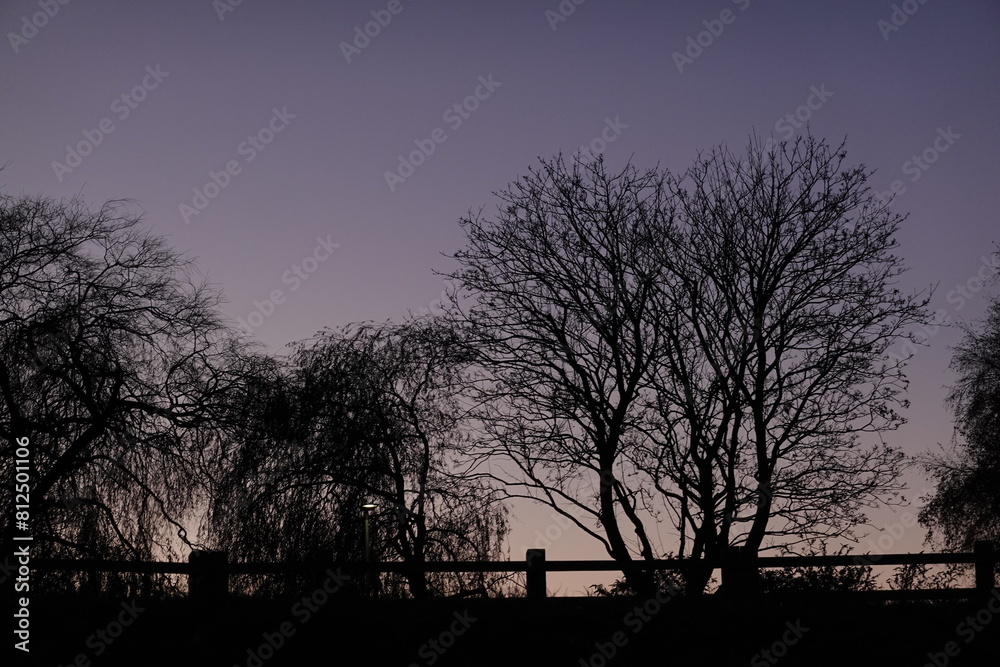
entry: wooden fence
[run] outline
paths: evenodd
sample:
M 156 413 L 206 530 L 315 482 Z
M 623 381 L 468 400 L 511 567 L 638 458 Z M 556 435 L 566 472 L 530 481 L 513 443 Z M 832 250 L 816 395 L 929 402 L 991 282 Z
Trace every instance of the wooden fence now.
M 680 570 L 708 564 L 722 572 L 722 593 L 735 596 L 755 594 L 758 589 L 760 568 L 816 567 L 972 564 L 976 567 L 974 588 L 901 590 L 849 591 L 847 595 L 887 600 L 953 598 L 969 598 L 987 594 L 994 588 L 997 558 L 991 541 L 976 542 L 973 553 L 954 553 L 812 556 L 748 557 L 738 548 L 730 549 L 727 558 L 711 561 L 680 559 L 630 562 L 585 560 L 548 561 L 544 549 L 528 549 L 524 561 L 447 562 L 415 564 L 397 563 L 331 563 L 318 560 L 295 563 L 230 563 L 225 552 L 196 551 L 191 553 L 188 562 L 147 562 L 59 559 L 32 559 L 32 568 L 37 571 L 102 572 L 188 575 L 188 594 L 194 599 L 211 600 L 228 594 L 230 575 L 309 575 L 319 577 L 335 567 L 345 572 L 367 578 L 376 573 L 421 571 L 478 573 L 497 572 L 526 572 L 526 596 L 535 600 L 547 596 L 546 577 L 549 572 L 608 572 Z

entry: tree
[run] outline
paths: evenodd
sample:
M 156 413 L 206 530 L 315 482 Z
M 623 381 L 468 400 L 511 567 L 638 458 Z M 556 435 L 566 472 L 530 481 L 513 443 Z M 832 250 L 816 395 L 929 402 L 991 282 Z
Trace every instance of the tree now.
M 224 464 L 226 470 L 212 513 L 212 532 L 223 546 L 239 557 L 251 559 L 300 559 L 319 549 L 341 560 L 362 560 L 361 505 L 376 503 L 370 520 L 372 548 L 379 559 L 413 565 L 405 574 L 407 588 L 414 597 L 460 593 L 490 587 L 489 577 L 458 574 L 424 574 L 422 567 L 429 562 L 496 559 L 507 532 L 506 514 L 490 487 L 462 475 L 454 457 L 463 449 L 467 417 L 461 394 L 466 385 L 467 357 L 454 332 L 431 318 L 398 325 L 354 325 L 297 345 L 286 367 L 270 363 L 243 404 L 253 413 L 234 422 L 249 424 L 237 436 Z
M 650 489 L 628 480 L 639 472 L 631 465 L 632 453 L 642 434 L 652 370 L 661 364 L 665 321 L 657 294 L 668 277 L 654 250 L 666 226 L 663 178 L 654 171 L 640 172 L 630 165 L 615 175 L 605 170 L 603 158 L 586 165 L 577 158 L 570 168 L 561 157 L 545 162 L 497 196 L 501 199 L 496 221 L 476 213 L 460 221 L 468 238 L 467 247 L 454 255 L 462 268 L 448 275 L 469 297 L 469 306 L 456 299 L 454 313 L 486 375 L 478 391 L 484 435 L 477 444 L 484 474 L 502 483 L 509 498 L 528 498 L 546 503 L 604 546 L 610 556 L 622 563 L 658 557 L 641 514 Z M 630 570 L 630 583 L 644 586 L 651 583 Z
M 926 300 L 898 293 L 893 282 L 904 269 L 892 251 L 900 218 L 878 203 L 865 185 L 869 171 L 841 167 L 846 153 L 809 137 L 769 151 L 752 141 L 743 162 L 721 147 L 700 158 L 682 177 L 627 168 L 608 175 L 601 160 L 568 168 L 559 157 L 502 191 L 496 221 L 474 214 L 463 220 L 469 244 L 455 256 L 462 268 L 450 275 L 464 288 L 470 305 L 457 307 L 455 315 L 469 330 L 489 379 L 481 387 L 487 436 L 480 445 L 484 461 L 503 456 L 512 470 L 490 463 L 491 475 L 506 482 L 511 496 L 538 499 L 570 517 L 619 561 L 656 558 L 648 523 L 668 511 L 677 530 L 681 557 L 718 558 L 731 546 L 745 546 L 748 552 L 823 537 L 850 537 L 866 506 L 893 499 L 903 455 L 886 445 L 859 443 L 860 434 L 879 434 L 903 422 L 893 408 L 903 406 L 903 360 L 886 359 L 886 351 L 926 318 Z M 690 569 L 689 590 L 702 591 L 711 571 Z M 591 527 L 567 510 L 595 520 Z
M 950 367 L 958 373 L 958 380 L 947 399 L 953 411 L 955 422 L 955 446 L 949 456 L 926 458 L 926 467 L 936 481 L 936 487 L 919 514 L 919 519 L 930 531 L 930 538 L 939 540 L 949 549 L 970 551 L 977 540 L 1000 540 L 1000 299 L 993 299 L 985 319 L 977 329 L 963 325 L 964 338 L 955 351 Z
M 94 211 L 79 200 L 59 202 L 39 197 L 15 197 L 0 194 L 0 436 L 4 442 L 0 469 L 12 480 L 14 438 L 27 438 L 32 459 L 30 525 L 36 555 L 143 559 L 172 554 L 186 535 L 182 521 L 198 501 L 197 468 L 205 437 L 202 427 L 212 424 L 224 405 L 223 396 L 234 380 L 228 369 L 239 346 L 217 314 L 217 294 L 194 281 L 191 263 L 169 249 L 162 239 L 146 234 L 126 202 L 110 202 Z M 9 514 L 3 518 L 6 538 L 14 528 Z M 5 500 L 13 500 L 9 484 L 2 493 Z
M 670 351 L 656 381 L 659 424 L 643 463 L 674 508 L 682 555 L 720 557 L 729 546 L 739 545 L 751 554 L 777 545 L 785 549 L 817 539 L 854 538 L 853 528 L 867 521 L 863 509 L 896 499 L 904 455 L 882 442 L 881 434 L 904 423 L 896 409 L 905 406 L 904 358 L 886 356 L 892 345 L 910 337 L 910 328 L 927 320 L 926 297 L 901 294 L 894 284 L 905 268 L 892 252 L 902 216 L 893 214 L 865 186 L 870 173 L 862 166 L 847 168 L 843 143 L 835 149 L 810 136 L 769 149 L 752 140 L 743 161 L 721 146 L 698 158 L 684 176 L 668 178 L 670 214 L 682 231 L 673 245 L 662 245 L 662 259 L 680 288 L 665 290 L 665 309 L 679 317 L 668 338 Z M 859 440 L 865 433 L 879 438 L 874 444 Z M 711 573 L 694 571 L 704 582 Z

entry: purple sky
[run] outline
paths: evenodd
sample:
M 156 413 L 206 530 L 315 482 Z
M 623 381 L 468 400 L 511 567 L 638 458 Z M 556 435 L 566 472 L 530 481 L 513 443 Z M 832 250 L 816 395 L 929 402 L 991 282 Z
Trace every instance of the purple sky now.
M 360 2 L 197 0 L 162 2 L 73 2 L 9 0 L 0 6 L 0 165 L 0 184 L 9 194 L 81 195 L 94 205 L 115 197 L 138 200 L 151 230 L 195 258 L 206 277 L 225 291 L 227 315 L 257 324 L 254 335 L 274 351 L 319 329 L 364 320 L 398 319 L 431 306 L 446 285 L 433 271 L 453 268 L 441 252 L 453 252 L 465 243 L 457 220 L 471 208 L 495 204 L 492 195 L 543 157 L 575 151 L 605 134 L 607 162 L 683 171 L 699 151 L 723 142 L 741 152 L 752 130 L 784 140 L 796 130 L 785 115 L 808 116 L 813 134 L 837 142 L 847 136 L 848 162 L 878 169 L 870 185 L 880 191 L 905 188 L 892 207 L 911 214 L 898 235 L 909 289 L 939 285 L 931 304 L 954 320 L 978 319 L 995 285 L 960 296 L 954 290 L 974 278 L 1000 236 L 997 176 L 1000 94 L 1000 5 L 991 0 L 881 2 L 724 0 L 698 3 L 594 0 L 574 3 L 552 0 L 481 3 L 409 0 Z M 912 361 L 909 424 L 886 439 L 915 454 L 950 440 L 952 423 L 943 402 L 952 377 L 947 367 L 958 332 L 941 328 Z M 517 559 L 552 522 L 544 510 L 518 508 L 510 555 Z M 569 533 L 549 545 L 549 559 L 606 557 L 597 544 Z M 404 181 L 387 184 L 386 174 L 419 145 L 435 149 Z M 392 20 L 359 48 L 346 49 L 374 13 Z M 912 527 L 891 550 L 919 549 L 924 531 Z M 252 314 L 276 289 L 282 296 L 269 318 Z M 212 178 L 224 184 L 211 200 L 194 201 Z M 880 512 L 876 528 L 900 518 Z M 204 208 L 185 219 L 180 205 Z M 85 157 L 66 156 L 83 141 Z M 930 165 L 911 162 L 926 152 Z M 470 96 L 461 115 L 452 108 Z M 674 56 L 690 47 L 688 62 Z

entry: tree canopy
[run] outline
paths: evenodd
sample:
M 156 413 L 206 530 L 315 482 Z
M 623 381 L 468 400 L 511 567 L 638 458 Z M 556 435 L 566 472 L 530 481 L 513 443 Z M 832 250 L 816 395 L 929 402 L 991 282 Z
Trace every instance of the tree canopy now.
M 653 577 L 628 564 L 673 555 L 708 561 L 739 545 L 746 554 L 852 538 L 867 509 L 896 499 L 904 456 L 881 437 L 904 422 L 905 360 L 886 352 L 929 317 L 923 294 L 902 294 L 895 284 L 906 268 L 894 252 L 901 221 L 866 185 L 872 171 L 847 164 L 845 147 L 807 136 L 775 146 L 753 138 L 741 156 L 720 145 L 698 156 L 684 173 L 558 156 L 540 163 L 499 193 L 495 214 L 479 208 L 460 221 L 467 238 L 448 277 L 458 291 L 444 315 L 324 330 L 282 356 L 259 353 L 218 314 L 219 295 L 197 280 L 191 263 L 145 231 L 127 202 L 109 202 L 96 211 L 80 202 L 0 195 L 0 427 L 5 455 L 0 470 L 11 471 L 15 439 L 28 437 L 33 457 L 32 525 L 43 555 L 152 559 L 203 545 L 225 549 L 234 560 L 364 559 L 366 544 L 378 558 L 413 566 L 387 584 L 416 597 L 465 593 L 495 584 L 483 576 L 423 574 L 426 562 L 498 559 L 509 527 L 504 499 L 527 498 L 555 509 L 622 563 L 629 589 L 656 585 Z M 938 461 L 939 492 L 921 516 L 952 544 L 965 544 L 975 535 L 996 534 L 997 408 L 1000 307 L 995 303 L 984 333 L 969 332 L 954 361 L 962 379 L 950 398 L 965 448 L 954 462 Z M 686 570 L 688 592 L 704 591 L 712 570 L 706 566 Z M 675 529 L 667 544 L 658 528 L 664 521 Z
M 189 261 L 170 250 L 162 239 L 147 234 L 127 202 L 110 202 L 95 211 L 78 200 L 65 201 L 0 194 L 0 433 L 3 449 L 0 470 L 11 471 L 14 438 L 28 438 L 32 460 L 31 525 L 37 555 L 146 559 L 171 553 L 187 537 L 183 522 L 199 498 L 198 463 L 207 434 L 222 414 L 225 393 L 235 379 L 231 372 L 238 345 L 215 310 L 219 296 L 197 280 Z M 2 494 L 10 499 L 11 487 L 5 484 Z
M 373 504 L 370 521 L 371 547 L 378 559 L 420 566 L 426 562 L 498 559 L 507 532 L 506 513 L 490 487 L 462 473 L 456 462 L 468 437 L 467 405 L 461 399 L 467 383 L 467 353 L 452 330 L 430 318 L 397 325 L 362 324 L 323 332 L 314 339 L 298 343 L 287 361 L 262 364 L 260 378 L 240 403 L 244 410 L 233 422 L 240 425 L 222 452 L 219 483 L 210 517 L 209 535 L 236 557 L 254 560 L 302 560 L 318 549 L 339 560 L 363 561 L 362 504 Z M 484 576 L 437 574 L 424 576 L 417 566 L 406 574 L 407 592 L 417 597 L 458 593 L 491 585 Z
M 665 367 L 658 369 L 655 384 L 658 421 L 644 465 L 673 506 L 683 554 L 688 543 L 691 556 L 719 556 L 727 546 L 739 545 L 752 552 L 777 545 L 784 549 L 819 538 L 853 538 L 852 528 L 865 521 L 864 508 L 896 499 L 903 453 L 882 443 L 880 435 L 904 422 L 896 410 L 905 406 L 903 360 L 887 359 L 886 351 L 927 316 L 925 297 L 900 294 L 895 281 L 905 268 L 894 252 L 894 235 L 903 217 L 888 211 L 865 186 L 870 173 L 862 166 L 847 166 L 844 145 L 833 147 L 810 136 L 769 149 L 752 141 L 743 157 L 719 147 L 700 157 L 683 175 L 669 178 L 671 216 L 680 230 L 675 243 L 658 246 L 675 282 L 664 293 L 665 309 L 675 314 Z M 865 434 L 879 436 L 877 442 L 860 440 Z
M 920 522 L 930 529 L 930 537 L 955 550 L 971 550 L 977 540 L 1000 540 L 1000 299 L 993 298 L 983 321 L 977 326 L 963 326 L 963 341 L 955 348 L 951 366 L 959 378 L 947 397 L 955 419 L 954 447 L 948 455 L 929 459 L 927 467 L 937 485 L 919 514 Z
M 718 557 L 730 546 L 745 546 L 751 552 L 818 538 L 850 537 L 867 507 L 892 500 L 899 483 L 903 454 L 878 442 L 861 442 L 903 423 L 895 408 L 905 405 L 902 361 L 887 360 L 884 352 L 927 316 L 924 297 L 900 294 L 894 283 L 904 268 L 892 251 L 901 216 L 891 213 L 867 188 L 868 169 L 845 166 L 846 152 L 809 136 L 770 149 L 752 140 L 743 159 L 718 146 L 680 175 L 632 167 L 610 173 L 603 162 L 548 160 L 500 193 L 495 218 L 477 212 L 462 221 L 469 242 L 454 256 L 461 268 L 448 275 L 464 290 L 452 315 L 469 331 L 488 380 L 479 385 L 484 431 L 478 443 L 483 463 L 513 496 L 531 497 L 567 515 L 620 561 L 660 557 L 651 532 L 662 512 L 673 519 L 682 556 Z M 691 576 L 696 591 L 709 579 L 708 571 Z

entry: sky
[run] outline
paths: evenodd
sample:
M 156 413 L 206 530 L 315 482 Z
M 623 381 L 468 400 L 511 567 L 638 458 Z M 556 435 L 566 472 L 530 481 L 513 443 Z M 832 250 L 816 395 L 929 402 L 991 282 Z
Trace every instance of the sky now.
M 999 270 L 988 261 L 1000 237 L 996 158 L 1000 150 L 996 111 L 1000 106 L 1000 6 L 992 0 L 923 1 L 765 0 L 664 1 L 558 0 L 483 2 L 384 0 L 346 2 L 242 0 L 106 1 L 6 0 L 0 14 L 0 188 L 11 195 L 81 196 L 95 207 L 110 199 L 132 199 L 143 209 L 148 229 L 197 261 L 202 276 L 225 293 L 224 313 L 274 353 L 323 329 L 361 321 L 395 321 L 436 308 L 447 284 L 437 272 L 456 268 L 448 257 L 466 242 L 457 220 L 474 209 L 495 210 L 497 192 L 555 153 L 600 152 L 612 168 L 632 164 L 681 172 L 703 151 L 721 143 L 741 153 L 752 133 L 792 140 L 806 130 L 835 144 L 846 138 L 847 162 L 876 170 L 869 184 L 877 193 L 896 191 L 893 210 L 908 216 L 898 232 L 898 252 L 910 269 L 900 283 L 905 290 L 934 290 L 930 307 L 951 322 L 975 323 L 1000 285 L 982 282 Z M 961 333 L 951 325 L 932 330 L 909 364 L 908 424 L 884 438 L 914 456 L 952 441 L 952 421 L 944 400 L 954 376 L 947 365 Z M 516 506 L 509 557 L 522 559 L 526 547 L 547 546 L 549 559 L 606 558 L 599 544 L 561 525 L 543 508 Z M 921 550 L 924 532 L 911 521 L 914 507 L 873 513 L 872 533 L 857 549 L 868 552 L 880 536 L 887 552 Z M 926 488 L 925 478 L 915 471 L 907 477 L 914 499 Z M 581 579 L 553 579 L 552 588 L 579 589 Z

